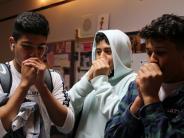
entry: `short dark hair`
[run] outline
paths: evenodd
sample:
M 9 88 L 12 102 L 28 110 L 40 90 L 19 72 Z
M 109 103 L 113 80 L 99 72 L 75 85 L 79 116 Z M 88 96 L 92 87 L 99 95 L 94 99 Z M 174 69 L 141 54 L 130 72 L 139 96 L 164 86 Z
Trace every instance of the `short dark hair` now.
M 150 25 L 145 26 L 140 32 L 140 36 L 145 39 L 160 40 L 168 40 L 174 43 L 175 43 L 177 48 L 181 48 L 184 49 L 184 18 L 183 16 L 179 16 L 172 14 L 163 14 L 162 16 L 152 21 Z
M 102 41 L 105 40 L 105 41 L 109 46 L 109 41 L 105 34 L 101 32 L 98 32 L 96 35 L 95 40 L 96 44 L 98 44 Z
M 18 15 L 15 21 L 13 29 L 12 35 L 16 41 L 24 34 L 31 34 L 38 35 L 42 35 L 46 37 L 48 36 L 49 32 L 49 24 L 46 18 L 42 15 L 38 13 L 34 12 L 23 12 L 22 14 Z

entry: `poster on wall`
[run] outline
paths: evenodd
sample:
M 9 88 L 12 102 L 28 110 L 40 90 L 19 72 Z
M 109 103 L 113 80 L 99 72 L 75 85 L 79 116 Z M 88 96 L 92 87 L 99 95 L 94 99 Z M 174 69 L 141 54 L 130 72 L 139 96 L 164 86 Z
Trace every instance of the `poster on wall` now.
M 55 54 L 55 48 L 56 46 L 55 45 L 57 44 L 53 43 L 48 43 L 47 46 L 48 47 L 46 55 L 46 62 L 49 68 L 52 68 L 54 66 Z
M 63 41 L 55 43 L 55 48 L 56 46 L 55 50 L 55 54 L 60 54 L 71 53 L 71 42 L 69 41 Z
M 89 42 L 84 42 L 80 43 L 80 69 L 84 71 L 87 71 L 90 67 L 92 63 L 91 64 L 92 61 L 91 60 L 92 56 L 91 58 L 92 44 L 92 42 L 91 41 Z
M 84 74 L 88 71 L 91 66 L 92 62 L 92 58 L 91 54 L 92 50 L 92 46 L 94 38 L 92 37 L 87 37 L 85 38 L 79 38 L 78 42 L 76 47 L 78 48 L 74 49 L 78 51 L 76 51 L 78 54 L 77 58 L 78 60 L 76 62 L 75 79 L 75 82 L 79 81 Z
M 79 36 L 84 38 L 85 37 L 90 37 L 94 35 L 93 32 L 95 32 L 96 28 L 95 15 L 93 14 L 86 14 L 88 15 L 83 15 L 81 18 L 81 20 L 79 32 Z
M 109 28 L 109 14 L 102 14 L 98 16 L 97 29 L 98 30 L 105 30 Z

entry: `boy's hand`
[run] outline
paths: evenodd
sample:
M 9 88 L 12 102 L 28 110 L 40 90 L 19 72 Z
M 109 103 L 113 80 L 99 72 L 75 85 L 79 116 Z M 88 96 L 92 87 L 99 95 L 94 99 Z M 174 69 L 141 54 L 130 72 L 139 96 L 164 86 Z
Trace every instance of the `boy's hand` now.
M 34 84 L 35 80 L 36 80 L 37 72 L 36 68 L 32 67 L 33 66 L 28 66 L 23 63 L 22 62 L 21 71 L 21 84 L 22 86 L 29 87 Z
M 32 72 L 32 75 L 35 76 L 36 76 L 34 82 L 34 83 L 36 87 L 40 85 L 44 84 L 44 73 L 46 69 L 46 67 L 45 63 L 38 58 L 30 58 L 26 60 L 23 62 L 24 65 L 28 67 L 33 68 L 37 71 L 36 72 Z
M 110 72 L 110 66 L 107 60 L 108 59 L 103 58 L 99 58 L 101 59 L 98 59 L 94 61 L 93 62 L 91 67 L 89 71 L 88 72 L 88 79 L 90 80 L 97 76 L 102 75 L 107 75 L 108 76 Z
M 158 93 L 160 88 L 163 81 L 163 75 L 159 67 L 156 63 L 147 63 L 142 66 L 138 72 L 137 78 L 136 79 L 136 83 L 141 96 L 143 100 L 145 105 L 152 104 L 150 103 L 155 103 L 160 101 L 159 98 Z

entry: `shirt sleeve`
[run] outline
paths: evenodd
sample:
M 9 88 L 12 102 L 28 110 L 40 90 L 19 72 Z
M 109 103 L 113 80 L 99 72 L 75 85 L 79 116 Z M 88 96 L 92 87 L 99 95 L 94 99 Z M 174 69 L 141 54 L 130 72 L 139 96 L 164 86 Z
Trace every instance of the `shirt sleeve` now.
M 118 82 L 115 86 L 111 85 L 111 84 L 108 79 L 108 76 L 104 75 L 100 75 L 96 77 L 91 80 L 91 83 L 95 90 L 95 94 L 99 102 L 99 108 L 102 114 L 108 119 L 117 112 L 118 108 L 118 106 L 122 98 L 124 97 L 128 90 L 128 86 L 134 79 L 135 81 L 135 74 L 133 73 L 128 75 Z
M 68 113 L 65 121 L 63 126 L 61 127 L 56 126 L 59 131 L 67 133 L 71 132 L 73 128 L 73 125 L 71 128 L 71 123 L 72 125 L 75 120 L 74 119 L 74 115 L 72 111 L 68 109 L 67 108 L 68 112 Z
M 74 109 L 76 116 L 82 109 L 84 101 L 86 97 L 89 93 L 93 91 L 94 88 L 93 88 L 91 84 L 88 80 L 86 75 L 84 75 L 81 79 L 81 80 L 76 83 L 69 91 L 69 95 L 71 99 L 71 102 L 74 108 Z
M 64 87 L 64 83 L 60 75 L 61 74 L 55 73 L 57 72 L 52 72 L 53 84 L 54 88 L 52 93 L 55 98 L 63 105 L 66 106 L 68 113 L 67 111 L 67 116 L 63 126 L 62 127 L 56 126 L 60 132 L 66 133 L 70 132 L 73 128 L 75 120 L 73 107 L 72 106 L 70 102 L 70 99 L 68 95 L 68 92 L 65 91 L 63 85 Z

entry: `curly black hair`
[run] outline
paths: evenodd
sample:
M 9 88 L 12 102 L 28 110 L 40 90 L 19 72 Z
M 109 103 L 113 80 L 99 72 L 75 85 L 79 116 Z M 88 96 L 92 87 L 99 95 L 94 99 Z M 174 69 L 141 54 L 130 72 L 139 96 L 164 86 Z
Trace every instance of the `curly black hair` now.
M 167 40 L 172 42 L 176 44 L 176 47 L 184 49 L 184 16 L 179 16 L 172 14 L 163 14 L 162 16 L 152 21 L 150 25 L 148 25 L 143 28 L 142 29 L 139 34 L 140 34 L 141 37 L 145 39 L 160 40 Z
M 42 15 L 38 13 L 34 12 L 23 12 L 22 14 L 18 15 L 16 19 L 15 20 L 15 21 L 13 29 L 12 35 L 16 41 L 24 34 L 25 34 L 29 33 L 27 34 L 41 35 L 47 37 L 49 33 L 49 24 L 46 18 Z

